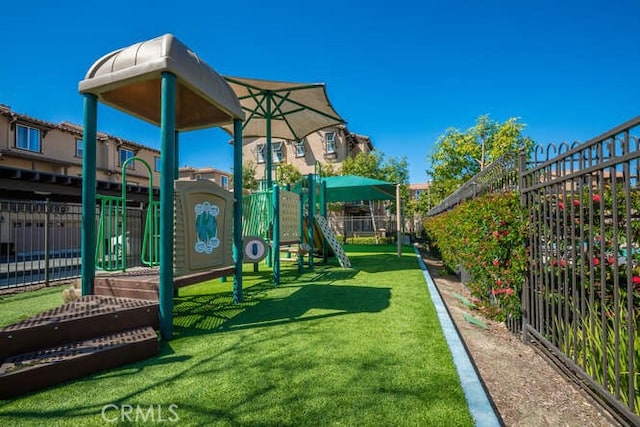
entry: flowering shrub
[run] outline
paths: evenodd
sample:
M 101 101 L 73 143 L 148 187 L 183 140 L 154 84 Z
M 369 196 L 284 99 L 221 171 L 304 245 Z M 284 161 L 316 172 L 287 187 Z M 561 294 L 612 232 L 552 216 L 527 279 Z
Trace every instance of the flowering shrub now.
M 488 317 L 498 320 L 505 320 L 509 318 L 519 318 L 521 314 L 520 295 L 524 280 L 526 261 L 524 241 L 525 233 L 522 210 L 518 192 L 488 194 L 463 203 L 450 211 L 426 220 L 425 229 L 432 246 L 439 252 L 446 266 L 452 269 L 464 268 L 471 276 L 472 280 L 468 285 L 476 304 Z
M 571 288 L 573 282 L 581 285 L 588 294 L 595 291 L 594 310 L 612 311 L 615 293 L 621 301 L 628 297 L 634 300 L 634 305 L 640 306 L 640 225 L 634 218 L 640 207 L 640 192 L 636 191 L 625 192 L 621 187 L 614 193 L 608 184 L 599 191 L 587 188 L 582 194 L 568 195 L 552 195 L 540 200 L 533 206 L 536 214 L 530 221 L 538 221 L 545 218 L 544 226 L 538 228 L 533 244 L 540 247 L 542 265 L 539 271 L 543 274 L 547 282 L 556 284 L 555 289 L 547 289 L 563 304 L 565 297 L 564 288 Z M 628 218 L 624 208 L 628 203 L 632 215 Z M 569 303 L 578 305 L 582 302 L 570 300 Z M 571 291 L 566 295 L 573 299 Z

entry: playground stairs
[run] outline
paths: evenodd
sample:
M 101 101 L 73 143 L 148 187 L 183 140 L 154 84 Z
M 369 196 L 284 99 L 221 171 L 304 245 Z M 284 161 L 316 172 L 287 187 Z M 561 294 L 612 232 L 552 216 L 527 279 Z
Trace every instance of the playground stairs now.
M 150 301 L 90 295 L 0 329 L 0 399 L 6 399 L 53 385 L 82 377 L 97 372 L 152 357 L 158 353 L 158 304 Z

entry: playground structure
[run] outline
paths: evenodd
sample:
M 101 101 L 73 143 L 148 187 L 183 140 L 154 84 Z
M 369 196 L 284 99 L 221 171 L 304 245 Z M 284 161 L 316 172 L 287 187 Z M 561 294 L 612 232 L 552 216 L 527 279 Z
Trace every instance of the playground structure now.
M 153 175 L 147 162 L 137 157 L 132 157 L 122 163 L 122 195 L 118 197 L 97 194 L 96 197 L 99 202 L 99 220 L 97 233 L 96 256 L 96 268 L 107 271 L 127 271 L 127 258 L 131 251 L 130 234 L 127 225 L 127 199 L 126 195 L 127 183 L 127 173 L 128 165 L 137 162 L 145 167 L 148 174 L 149 186 L 153 189 Z M 153 267 L 159 265 L 159 202 L 154 200 L 152 192 L 149 193 L 142 236 L 140 259 L 143 266 Z
M 171 34 L 166 35 L 117 50 L 104 56 L 93 65 L 78 86 L 84 97 L 83 169 L 85 174 L 83 185 L 82 284 L 82 295 L 93 295 L 96 264 L 96 227 L 93 213 L 96 205 L 96 155 L 97 105 L 99 101 L 160 127 L 161 139 L 161 173 L 158 232 L 159 250 L 157 260 L 151 261 L 159 265 L 158 281 L 160 329 L 163 339 L 172 339 L 174 279 L 174 182 L 177 176 L 178 154 L 178 132 L 231 124 L 234 138 L 234 192 L 241 195 L 242 143 L 242 122 L 245 117 L 237 98 L 225 80 Z M 242 200 L 238 197 L 234 203 L 225 203 L 225 208 L 233 207 L 233 244 L 223 248 L 226 252 L 233 251 L 234 301 L 242 300 L 242 246 L 241 224 Z M 121 249 L 126 253 L 126 224 L 122 224 Z M 150 246 L 154 246 L 155 231 L 152 226 Z M 228 252 L 225 259 L 229 260 L 233 257 Z M 222 269 L 226 274 L 230 269 Z
M 259 238 L 265 242 L 267 265 L 273 267 L 273 284 L 280 284 L 280 253 L 285 250 L 289 256 L 295 252 L 298 267 L 298 271 L 302 271 L 304 260 L 304 252 L 301 248 L 303 241 L 303 224 L 304 200 L 301 194 L 283 189 L 275 183 L 270 190 L 258 191 L 244 197 L 243 206 L 243 233 L 246 238 Z M 247 256 L 247 262 L 253 262 L 255 271 L 258 267 L 256 259 Z
M 267 265 L 273 268 L 273 282 L 277 285 L 280 281 L 281 252 L 290 256 L 295 253 L 299 273 L 304 268 L 306 255 L 308 268 L 314 268 L 314 254 L 318 254 L 326 264 L 329 253 L 335 254 L 342 268 L 350 268 L 351 264 L 326 220 L 327 209 L 326 202 L 326 183 L 318 174 L 309 174 L 294 185 L 282 187 L 276 182 L 271 189 L 258 191 L 244 197 L 243 206 L 243 232 L 245 236 L 257 237 L 264 241 L 267 248 Z M 246 262 L 253 262 L 257 271 L 257 262 L 248 257 Z
M 0 382 L 1 397 L 5 398 L 152 356 L 158 352 L 157 329 L 165 341 L 173 336 L 173 296 L 177 287 L 233 274 L 233 302 L 242 301 L 242 266 L 244 249 L 255 259 L 259 259 L 260 237 L 245 239 L 247 248 L 243 248 L 242 217 L 242 138 L 245 115 L 238 98 L 225 80 L 172 35 L 167 34 L 107 54 L 94 63 L 78 86 L 84 98 L 81 264 L 81 298 L 0 330 L 1 359 Z M 131 250 L 127 221 L 126 172 L 129 162 L 139 162 L 152 174 L 147 163 L 135 157 L 123 162 L 122 196 L 114 197 L 96 194 L 96 158 L 98 101 L 160 127 L 161 141 L 161 166 L 160 202 L 149 197 L 140 253 L 142 265 L 153 268 L 141 275 L 127 269 L 127 257 Z M 225 125 L 232 129 L 234 152 L 234 178 L 233 195 L 210 181 L 177 180 L 179 132 Z M 279 249 L 281 244 L 302 241 L 303 194 L 280 190 L 276 185 L 270 194 L 273 199 L 271 231 L 275 283 L 279 282 Z M 320 108 L 308 107 L 313 114 L 301 114 L 299 124 L 328 108 L 323 85 L 298 85 L 294 90 L 311 89 L 310 99 Z M 133 295 L 107 296 L 97 294 L 97 288 L 108 288 L 117 283 L 134 284 Z M 310 225 L 316 208 L 314 201 L 314 180 L 310 178 L 308 196 Z M 311 119 L 305 125 L 324 127 L 324 122 Z M 269 112 L 266 127 L 269 135 L 270 121 L 279 118 Z M 308 238 L 312 246 L 314 238 L 311 225 Z M 331 124 L 342 119 L 331 117 Z M 96 277 L 97 268 L 105 272 Z M 96 207 L 100 215 L 96 225 Z
M 336 257 L 342 268 L 350 268 L 351 264 L 327 221 L 327 202 L 344 202 L 364 200 L 396 200 L 396 219 L 398 256 L 402 253 L 402 241 L 400 237 L 400 204 L 399 185 L 379 180 L 356 176 L 344 176 L 322 177 L 316 173 L 306 176 L 285 191 L 277 182 L 270 190 L 262 190 L 244 197 L 244 209 L 243 214 L 244 234 L 258 237 L 264 241 L 268 253 L 267 264 L 273 267 L 273 279 L 276 285 L 280 281 L 280 254 L 283 250 L 297 255 L 298 266 L 300 272 L 305 263 L 302 251 L 287 247 L 292 244 L 307 244 L 310 249 L 308 253 L 308 268 L 314 268 L 314 253 L 320 254 L 325 264 L 330 250 Z M 293 194 L 298 197 L 299 209 L 295 209 L 296 202 L 283 203 L 277 194 Z M 282 235 L 275 230 L 280 230 L 282 221 L 286 221 L 288 234 Z M 294 233 L 297 225 L 299 234 Z M 293 201 L 295 196 L 288 196 Z

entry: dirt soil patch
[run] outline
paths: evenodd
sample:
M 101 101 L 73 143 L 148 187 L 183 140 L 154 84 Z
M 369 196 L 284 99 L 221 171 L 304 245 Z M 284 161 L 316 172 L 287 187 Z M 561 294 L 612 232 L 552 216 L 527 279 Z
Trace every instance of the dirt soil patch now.
M 522 342 L 519 337 L 510 333 L 503 323 L 495 322 L 482 317 L 479 313 L 467 308 L 452 294 L 455 293 L 470 298 L 469 290 L 454 276 L 442 274 L 442 263 L 423 255 L 423 259 L 438 289 L 501 418 L 506 426 L 614 426 L 619 424 L 590 397 L 572 382 L 568 380 L 533 347 Z M 465 313 L 481 320 L 490 328 L 487 330 L 472 324 L 463 317 Z

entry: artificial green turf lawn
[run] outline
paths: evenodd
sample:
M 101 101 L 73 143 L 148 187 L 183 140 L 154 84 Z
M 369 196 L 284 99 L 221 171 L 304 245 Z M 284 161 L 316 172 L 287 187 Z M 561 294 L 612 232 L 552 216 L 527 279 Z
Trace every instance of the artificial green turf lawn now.
M 94 425 L 105 424 L 100 412 L 106 404 L 138 406 L 146 412 L 152 404 L 164 419 L 177 415 L 180 425 L 259 425 L 263 426 L 340 425 L 376 426 L 381 425 L 473 425 L 458 378 L 414 253 L 410 247 L 400 259 L 394 254 L 395 246 L 367 247 L 346 246 L 355 269 L 341 269 L 336 265 L 320 266 L 297 277 L 294 265 L 284 267 L 281 286 L 275 288 L 268 284 L 268 272 L 253 273 L 248 265 L 244 278 L 245 302 L 238 306 L 231 303 L 231 282 L 216 281 L 184 288 L 175 302 L 175 337 L 171 342 L 161 344 L 161 355 L 142 362 L 111 370 L 13 400 L 0 402 L 0 424 Z M 115 418 L 118 412 L 107 412 L 107 418 Z
M 0 327 L 8 325 L 28 318 L 47 310 L 54 308 L 63 304 L 63 298 L 62 294 L 63 290 L 71 286 L 71 284 L 65 284 L 39 289 L 40 290 L 4 295 L 0 296 Z

